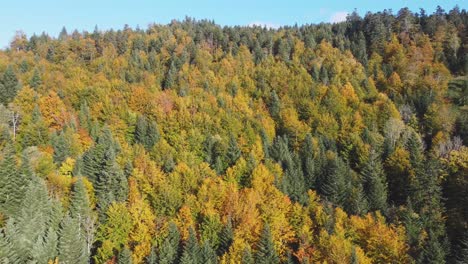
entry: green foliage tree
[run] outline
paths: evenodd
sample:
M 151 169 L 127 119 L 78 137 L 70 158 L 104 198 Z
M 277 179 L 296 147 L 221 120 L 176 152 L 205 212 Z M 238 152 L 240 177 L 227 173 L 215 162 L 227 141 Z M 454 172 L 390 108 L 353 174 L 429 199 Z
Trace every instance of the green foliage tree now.
M 270 228 L 268 224 L 265 224 L 259 241 L 257 245 L 257 251 L 255 257 L 255 263 L 259 263 L 261 264 L 265 263 L 271 264 L 280 263 L 280 260 L 276 251 L 274 247 L 274 242 L 273 244 Z

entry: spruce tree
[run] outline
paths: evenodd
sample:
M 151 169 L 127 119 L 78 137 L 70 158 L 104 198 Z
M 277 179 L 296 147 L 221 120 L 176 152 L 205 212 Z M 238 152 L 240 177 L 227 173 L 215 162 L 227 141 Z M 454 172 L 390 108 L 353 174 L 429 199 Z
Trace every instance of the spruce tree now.
M 0 84 L 0 103 L 4 105 L 8 105 L 8 103 L 12 101 L 21 87 L 12 66 L 8 66 L 2 76 Z
M 237 160 L 241 155 L 241 151 L 239 147 L 238 146 L 237 142 L 233 135 L 231 135 L 229 141 L 228 147 L 226 155 L 227 162 L 229 166 L 230 166 L 234 165 Z
M 196 236 L 195 232 L 191 226 L 189 229 L 189 236 L 187 240 L 185 243 L 182 255 L 180 261 L 181 264 L 196 264 L 200 263 L 201 264 L 200 259 L 200 248 Z
M 117 264 L 132 264 L 132 260 L 131 251 L 127 248 L 129 247 L 124 247 L 119 253 L 117 259 Z
M 180 234 L 176 225 L 172 222 L 169 225 L 169 230 L 168 235 L 163 242 L 159 251 L 159 263 L 162 264 L 171 264 L 176 263 L 178 259 L 179 253 Z
M 245 247 L 245 248 L 242 253 L 241 263 L 244 264 L 253 264 L 255 263 L 251 251 L 249 247 Z
M 63 220 L 61 224 L 59 242 L 59 259 L 60 263 L 70 264 L 79 263 L 88 263 L 88 257 L 86 253 L 86 245 L 80 230 L 80 224 L 78 220 L 71 217 L 67 214 Z
M 32 88 L 37 89 L 42 83 L 42 81 L 38 70 L 36 69 L 35 68 L 33 75 L 30 80 L 29 83 L 29 84 Z
M 114 201 L 122 201 L 126 200 L 128 193 L 128 183 L 126 178 L 116 161 L 116 150 L 118 146 L 116 142 L 113 139 L 109 129 L 105 128 L 97 139 L 96 144 L 85 153 L 83 157 L 83 174 L 89 178 L 94 185 L 97 198 L 98 201 L 97 206 L 102 217 L 110 204 Z
M 220 241 L 217 252 L 219 256 L 225 255 L 224 254 L 228 251 L 231 246 L 233 242 L 234 236 L 233 230 L 232 223 L 231 219 L 229 218 L 226 225 L 223 227 L 220 233 L 219 237 Z
M 348 191 L 347 179 L 351 179 L 350 173 L 350 169 L 346 163 L 339 157 L 335 153 L 333 158 L 332 156 L 328 161 L 325 172 L 321 177 L 319 187 L 320 193 L 329 201 L 336 205 L 343 205 L 347 195 Z
M 364 182 L 364 188 L 368 201 L 370 211 L 375 211 L 379 210 L 385 212 L 387 205 L 387 185 L 386 178 L 382 163 L 379 156 L 377 152 L 373 150 L 371 150 L 368 160 L 365 165 L 362 171 L 362 175 Z
M 257 250 L 255 258 L 255 263 L 258 264 L 276 264 L 280 262 L 279 256 L 274 248 L 274 244 L 272 238 L 271 232 L 268 224 L 265 224 L 259 241 L 257 245 Z
M 217 256 L 215 251 L 208 240 L 207 240 L 203 242 L 201 249 L 200 255 L 200 259 L 199 263 L 208 264 L 216 264 L 217 262 Z
M 315 189 L 316 187 L 316 177 L 317 179 L 316 171 L 316 167 L 314 157 L 314 148 L 312 140 L 312 135 L 308 134 L 305 139 L 301 149 L 302 166 L 304 178 L 308 189 Z
M 52 144 L 54 148 L 54 161 L 59 165 L 63 162 L 64 162 L 66 158 L 70 156 L 70 145 L 67 139 L 66 139 L 64 131 L 62 131 L 58 134 L 55 134 L 52 138 Z

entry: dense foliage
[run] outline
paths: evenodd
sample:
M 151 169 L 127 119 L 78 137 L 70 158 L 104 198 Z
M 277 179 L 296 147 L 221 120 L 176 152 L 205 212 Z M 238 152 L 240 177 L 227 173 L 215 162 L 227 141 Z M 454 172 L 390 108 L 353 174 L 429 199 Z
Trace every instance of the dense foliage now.
M 362 18 L 355 11 L 342 23 L 297 26 L 272 29 L 257 27 L 221 27 L 207 20 L 197 21 L 190 18 L 165 25 L 151 25 L 145 30 L 126 27 L 122 30 L 67 33 L 65 27 L 58 37 L 17 34 L 8 49 L 0 52 L 0 257 L 2 263 L 315 263 L 465 263 L 468 258 L 468 100 L 468 14 L 456 7 L 447 12 L 439 8 L 432 14 L 414 13 L 405 8 L 394 14 L 390 11 L 368 13 Z

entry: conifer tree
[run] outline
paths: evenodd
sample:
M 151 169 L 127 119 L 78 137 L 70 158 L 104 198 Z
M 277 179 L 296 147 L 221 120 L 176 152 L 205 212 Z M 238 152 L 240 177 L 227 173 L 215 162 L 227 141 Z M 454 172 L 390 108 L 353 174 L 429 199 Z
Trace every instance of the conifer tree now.
M 234 165 L 237 160 L 241 155 L 241 151 L 238 146 L 237 142 L 233 135 L 231 135 L 229 141 L 228 147 L 226 155 L 228 165 L 230 166 Z
M 200 259 L 200 249 L 197 238 L 196 237 L 195 231 L 190 226 L 189 231 L 189 235 L 188 239 L 185 243 L 182 255 L 180 261 L 181 264 L 196 264 L 200 263 L 201 264 Z
M 255 258 L 255 263 L 260 264 L 276 264 L 280 262 L 279 256 L 275 250 L 269 225 L 265 224 L 259 241 L 257 245 L 257 250 Z
M 0 103 L 6 105 L 15 97 L 21 86 L 14 71 L 12 66 L 8 66 L 2 76 L 0 84 Z
M 58 164 L 60 164 L 65 161 L 66 158 L 70 156 L 70 148 L 69 143 L 66 138 L 63 130 L 59 134 L 55 134 L 52 138 L 52 144 L 54 148 L 54 161 Z
M 29 83 L 29 84 L 32 88 L 37 89 L 42 83 L 42 81 L 38 70 L 36 69 L 35 68 L 33 75 L 30 80 Z
M 83 155 L 83 174 L 90 179 L 94 186 L 98 202 L 97 205 L 100 211 L 102 217 L 112 201 L 123 201 L 127 198 L 128 192 L 128 183 L 126 178 L 116 161 L 116 152 L 117 144 L 113 139 L 109 129 L 105 128 L 101 134 L 97 139 L 96 144 Z
M 78 220 L 71 217 L 67 214 L 61 223 L 59 243 L 59 259 L 60 263 L 88 263 L 89 256 L 87 256 L 86 251 L 86 244 L 81 233 L 80 228 L 80 224 Z
M 212 264 L 216 264 L 217 262 L 217 258 L 216 253 L 211 244 L 208 240 L 207 240 L 203 242 L 201 249 L 200 258 L 200 262 L 198 263 Z
M 172 222 L 169 225 L 169 230 L 168 235 L 165 239 L 161 246 L 159 253 L 159 263 L 162 264 L 171 264 L 176 263 L 178 258 L 179 252 L 180 234 L 176 225 Z
M 382 164 L 379 156 L 376 151 L 372 150 L 369 157 L 367 162 L 364 167 L 362 171 L 362 176 L 365 182 L 364 187 L 365 192 L 368 200 L 370 210 L 375 211 L 379 210 L 383 212 L 387 209 L 387 186 L 386 179 Z
M 131 251 L 127 248 L 129 247 L 124 247 L 119 253 L 117 259 L 117 264 L 132 264 L 132 260 Z
M 249 247 L 245 247 L 245 248 L 242 253 L 241 263 L 244 264 L 253 264 L 255 263 L 251 251 Z
M 223 227 L 220 233 L 219 237 L 220 241 L 217 252 L 219 256 L 220 256 L 224 255 L 228 251 L 232 244 L 233 243 L 234 235 L 233 231 L 231 218 L 229 218 L 226 225 L 224 226 Z
M 301 150 L 302 166 L 305 182 L 307 186 L 308 189 L 315 189 L 316 187 L 316 180 L 317 176 L 316 173 L 316 169 L 314 153 L 314 148 L 312 140 L 312 137 L 309 133 L 306 137 Z

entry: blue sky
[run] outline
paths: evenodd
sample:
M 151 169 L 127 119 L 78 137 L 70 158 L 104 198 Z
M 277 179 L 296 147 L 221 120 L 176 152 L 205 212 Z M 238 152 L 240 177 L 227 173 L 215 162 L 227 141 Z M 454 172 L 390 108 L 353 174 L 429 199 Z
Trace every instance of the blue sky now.
M 368 0 L 357 1 L 335 0 L 320 1 L 308 0 L 286 0 L 282 1 L 268 0 L 232 0 L 228 1 L 204 0 L 193 1 L 187 0 L 168 0 L 162 1 L 152 0 L 60 0 L 28 0 L 16 1 L 2 2 L 0 12 L 0 48 L 7 46 L 18 29 L 24 31 L 28 37 L 35 33 L 39 34 L 44 31 L 55 37 L 64 25 L 70 33 L 74 29 L 92 31 L 96 25 L 101 29 L 121 29 L 126 23 L 132 27 L 139 25 L 142 29 L 153 22 L 165 24 L 174 19 L 183 19 L 186 15 L 199 19 L 205 18 L 212 19 L 217 23 L 223 25 L 238 25 L 263 24 L 274 27 L 285 25 L 326 22 L 340 20 L 356 8 L 361 15 L 368 11 L 380 11 L 384 9 L 392 9 L 395 13 L 401 8 L 406 6 L 416 12 L 422 7 L 429 13 L 433 12 L 438 4 L 446 10 L 451 10 L 457 3 L 460 8 L 467 8 L 468 0 L 446 0 L 442 1 L 428 0 L 394 0 L 390 1 Z

